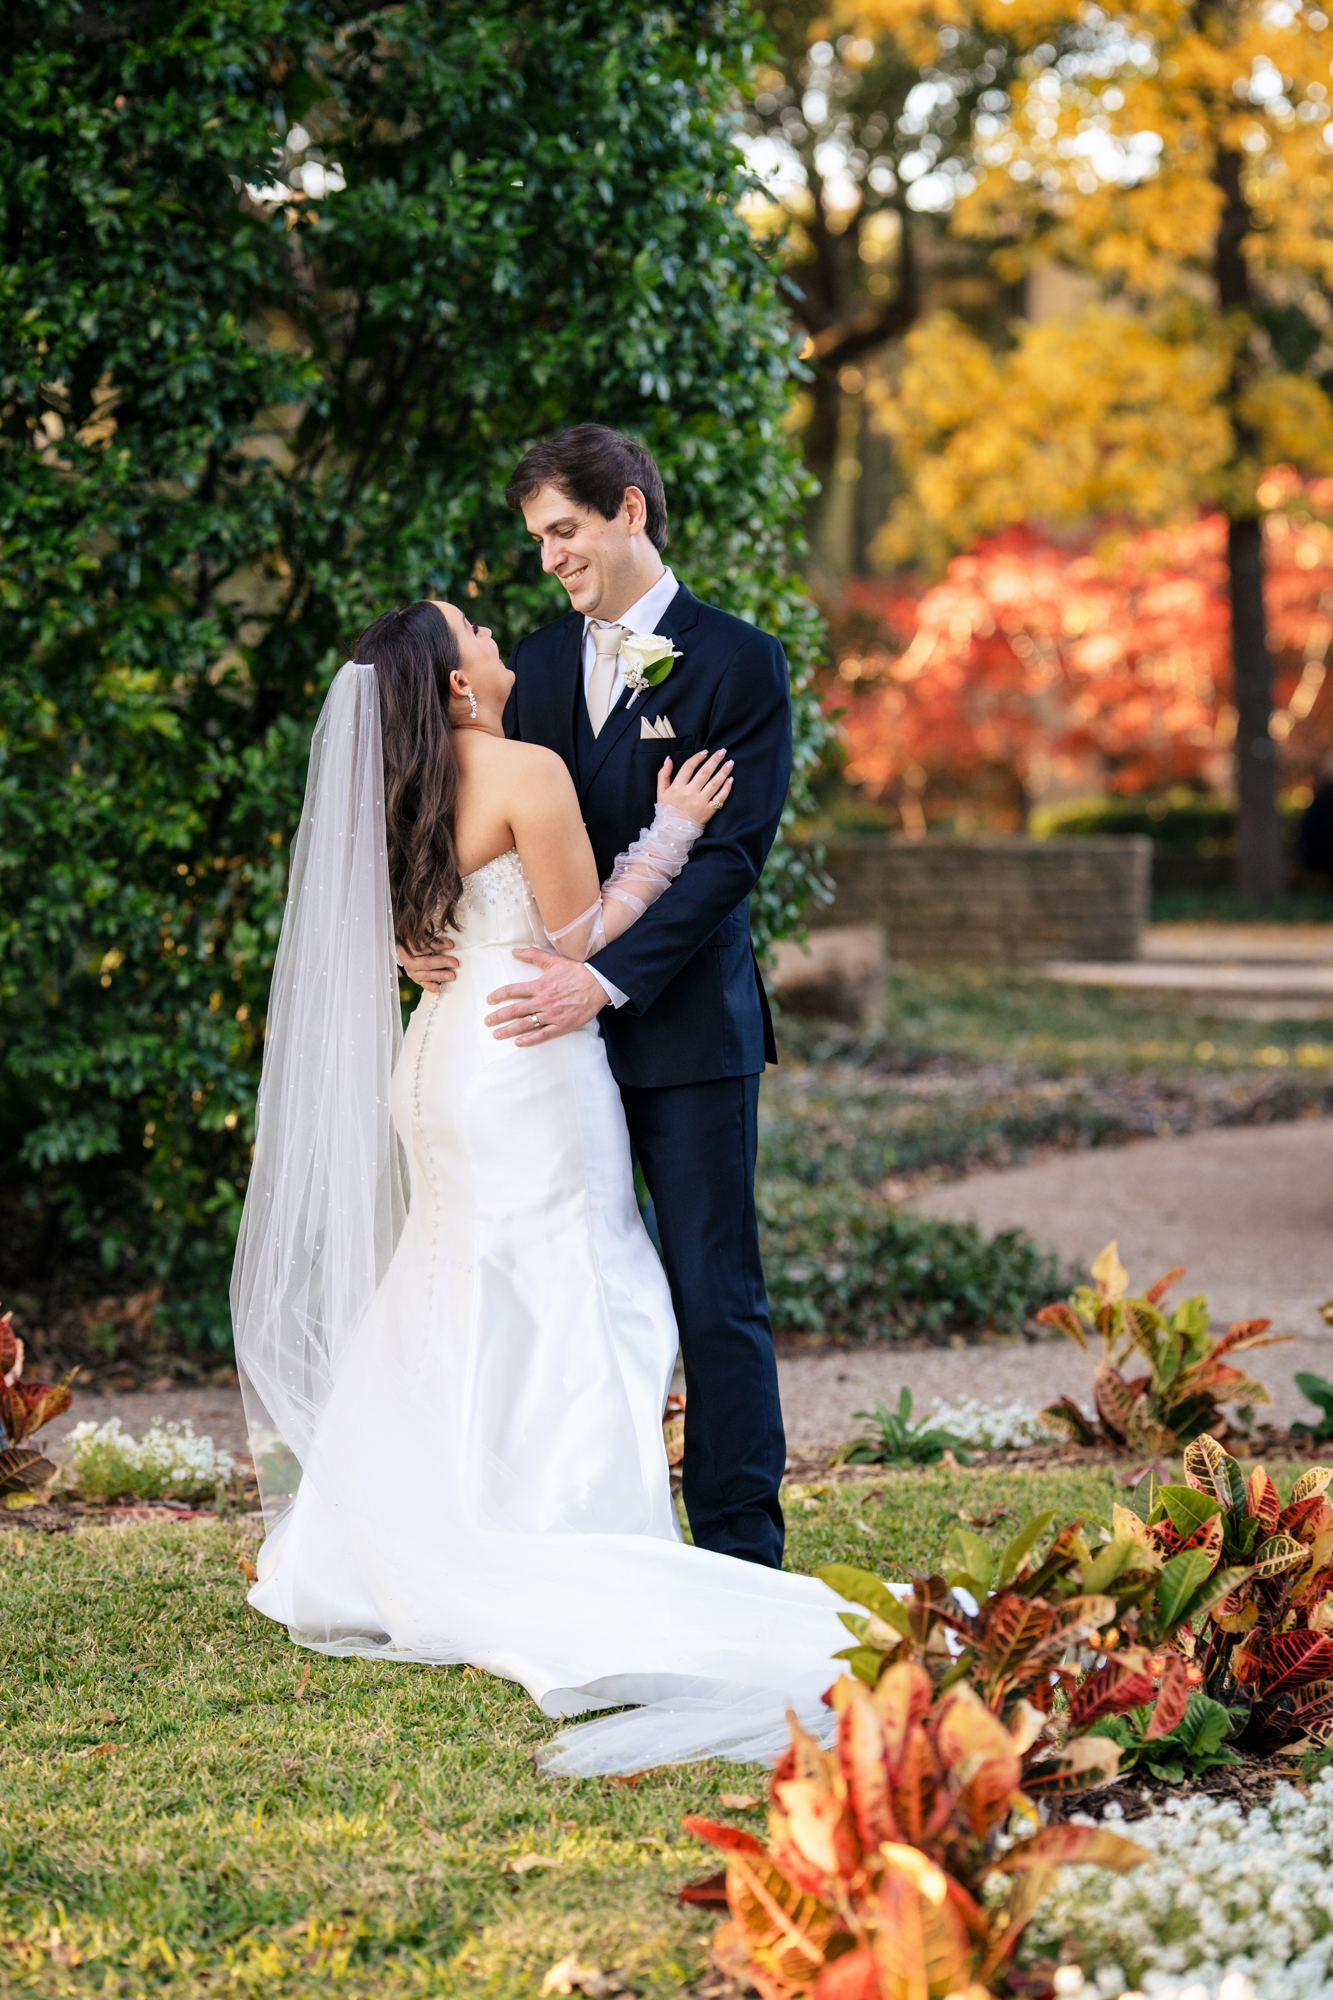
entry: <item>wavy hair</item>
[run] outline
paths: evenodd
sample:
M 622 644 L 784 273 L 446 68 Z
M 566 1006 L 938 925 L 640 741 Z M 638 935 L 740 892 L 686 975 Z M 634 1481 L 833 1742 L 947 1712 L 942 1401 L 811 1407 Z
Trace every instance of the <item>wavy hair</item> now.
M 529 448 L 520 461 L 506 487 L 505 498 L 510 507 L 521 508 L 543 485 L 550 484 L 569 499 L 611 521 L 619 514 L 627 487 L 636 486 L 645 500 L 647 537 L 660 553 L 668 542 L 667 502 L 660 472 L 648 449 L 623 434 L 601 424 L 583 422 Z
M 463 886 L 456 858 L 455 819 L 459 775 L 448 714 L 450 674 L 461 666 L 457 643 L 449 623 L 436 606 L 423 600 L 381 615 L 360 636 L 353 658 L 375 666 L 379 693 L 383 752 L 389 877 L 396 938 L 416 953 L 430 949 L 452 923 Z

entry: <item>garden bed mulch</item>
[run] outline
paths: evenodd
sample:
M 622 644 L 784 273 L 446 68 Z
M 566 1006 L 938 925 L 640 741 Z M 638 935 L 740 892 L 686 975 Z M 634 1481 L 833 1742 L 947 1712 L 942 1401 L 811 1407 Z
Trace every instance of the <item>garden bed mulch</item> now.
M 1142 1818 L 1174 1799 L 1206 1797 L 1219 1802 L 1232 1802 L 1245 1814 L 1254 1806 L 1269 1801 L 1279 1784 L 1290 1783 L 1304 1790 L 1299 1756 L 1285 1756 L 1280 1752 L 1274 1755 L 1245 1755 L 1239 1764 L 1215 1769 L 1204 1776 L 1172 1784 L 1136 1772 L 1109 1785 L 1046 1801 L 1049 1819 L 1054 1823 L 1076 1817 L 1103 1818 L 1109 1805 L 1117 1805 L 1127 1822 Z
M 1104 1465 L 1124 1468 L 1128 1461 L 1109 1447 L 1086 1447 L 1056 1442 L 1021 1450 L 990 1451 L 968 1448 L 969 1465 L 964 1465 L 950 1452 L 930 1464 L 907 1466 L 842 1462 L 835 1457 L 838 1445 L 796 1451 L 787 1458 L 787 1484 L 807 1483 L 865 1485 L 891 1477 L 922 1472 L 987 1470 L 1026 1471 L 1054 1468 L 1090 1468 Z
M 836 1458 L 844 1446 L 833 1444 L 799 1450 L 788 1457 L 786 1479 L 789 1484 L 862 1484 L 889 1476 L 944 1470 L 1025 1472 L 1059 1469 L 1112 1469 L 1127 1488 L 1133 1488 L 1142 1469 L 1142 1461 L 1107 1445 L 1083 1446 L 1073 1441 L 1055 1440 L 1019 1449 L 989 1450 L 968 1446 L 969 1464 L 964 1465 L 948 1451 L 932 1464 L 905 1467 L 863 1463 L 849 1464 Z M 1308 1435 L 1266 1425 L 1245 1436 L 1220 1434 L 1228 1449 L 1237 1459 L 1271 1463 L 1294 1460 L 1326 1462 L 1333 1457 L 1333 1442 L 1312 1442 Z
M 224 1520 L 245 1533 L 261 1532 L 261 1515 L 247 1498 L 219 1509 L 212 1504 L 193 1506 L 172 1502 L 106 1503 L 80 1500 L 58 1492 L 36 1505 L 15 1509 L 0 1507 L 0 1530 L 49 1534 L 69 1534 L 82 1527 L 175 1523 L 183 1525 Z

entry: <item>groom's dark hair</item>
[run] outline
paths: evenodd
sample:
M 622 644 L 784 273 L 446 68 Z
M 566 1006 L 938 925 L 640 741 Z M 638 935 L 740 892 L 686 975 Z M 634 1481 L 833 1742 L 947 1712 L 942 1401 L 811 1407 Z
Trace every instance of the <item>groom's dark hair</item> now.
M 518 509 L 545 484 L 554 486 L 572 500 L 611 521 L 619 512 L 628 486 L 642 491 L 646 505 L 646 533 L 659 552 L 668 541 L 667 507 L 662 479 L 651 453 L 628 437 L 601 424 L 583 423 L 535 445 L 524 454 L 505 489 L 506 501 Z

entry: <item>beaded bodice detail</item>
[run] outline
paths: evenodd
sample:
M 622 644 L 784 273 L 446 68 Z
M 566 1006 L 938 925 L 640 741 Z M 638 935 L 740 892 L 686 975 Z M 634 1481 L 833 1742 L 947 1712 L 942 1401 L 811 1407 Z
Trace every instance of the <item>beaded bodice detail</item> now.
M 462 946 L 493 944 L 513 939 L 546 945 L 546 936 L 532 889 L 516 848 L 511 848 L 463 877 L 463 891 L 457 905 L 453 933 Z

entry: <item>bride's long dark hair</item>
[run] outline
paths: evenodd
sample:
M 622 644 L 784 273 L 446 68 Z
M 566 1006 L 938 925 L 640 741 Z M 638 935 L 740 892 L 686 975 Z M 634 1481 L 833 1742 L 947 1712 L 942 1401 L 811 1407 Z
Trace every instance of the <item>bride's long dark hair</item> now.
M 452 923 L 462 884 L 456 857 L 455 830 L 458 772 L 448 713 L 450 674 L 461 666 L 457 642 L 448 621 L 436 606 L 423 600 L 381 615 L 360 636 L 353 658 L 375 666 L 379 692 L 384 769 L 389 877 L 396 938 L 414 952 L 431 949 Z

